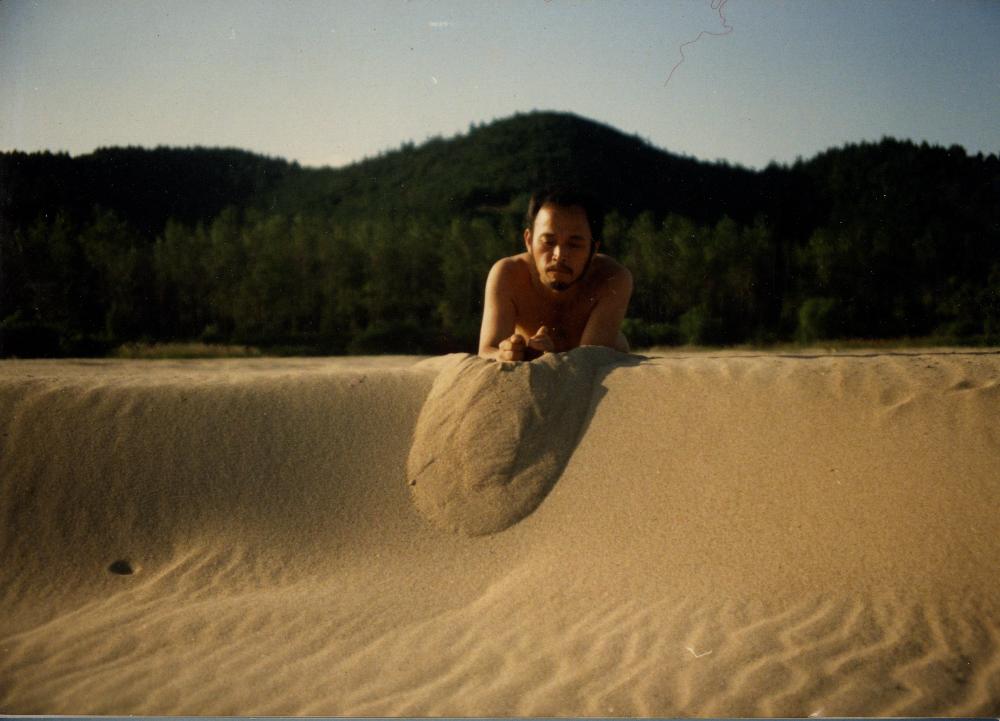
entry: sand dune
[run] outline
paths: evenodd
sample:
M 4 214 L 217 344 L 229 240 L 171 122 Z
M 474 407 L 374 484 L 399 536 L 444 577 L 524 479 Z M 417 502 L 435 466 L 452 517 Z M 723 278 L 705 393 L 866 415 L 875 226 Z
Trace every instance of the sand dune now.
M 471 357 L 182 361 L 4 361 L 0 374 L 0 713 L 425 715 L 997 715 L 1000 708 L 1000 352 L 954 350 L 793 354 L 655 352 L 642 359 L 590 348 L 507 370 Z

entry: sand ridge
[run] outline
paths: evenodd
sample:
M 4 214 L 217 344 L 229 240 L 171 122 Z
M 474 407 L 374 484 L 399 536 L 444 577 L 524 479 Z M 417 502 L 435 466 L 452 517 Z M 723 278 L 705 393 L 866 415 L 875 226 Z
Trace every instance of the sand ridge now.
M 473 536 L 442 529 L 416 508 L 406 473 L 418 426 L 438 379 L 461 363 L 460 358 L 195 361 L 3 362 L 0 373 L 0 712 L 17 714 L 622 715 L 674 716 L 995 715 L 1000 711 L 1000 513 L 1000 352 L 927 350 L 901 353 L 654 353 L 637 365 L 602 364 L 589 383 L 567 383 L 588 401 L 572 451 L 540 504 L 502 532 Z M 524 393 L 523 378 L 508 374 L 512 394 Z M 119 560 L 130 561 L 132 575 L 109 570 Z M 523 429 L 546 418 L 529 415 Z
M 417 508 L 441 527 L 473 536 L 503 531 L 536 509 L 558 479 L 574 449 L 592 405 L 597 376 L 615 366 L 636 364 L 637 358 L 602 347 L 584 347 L 567 353 L 547 354 L 532 363 L 499 363 L 457 353 L 437 376 L 418 419 L 407 465 L 407 476 Z

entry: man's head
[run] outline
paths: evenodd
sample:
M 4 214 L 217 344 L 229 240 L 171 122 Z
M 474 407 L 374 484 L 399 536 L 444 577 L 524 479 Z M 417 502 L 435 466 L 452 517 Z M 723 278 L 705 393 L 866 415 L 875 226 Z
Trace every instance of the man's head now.
M 527 250 L 532 259 L 541 282 L 552 290 L 565 291 L 584 276 L 597 249 L 603 224 L 603 212 L 593 198 L 581 192 L 568 190 L 546 190 L 534 194 L 529 202 L 524 237 Z

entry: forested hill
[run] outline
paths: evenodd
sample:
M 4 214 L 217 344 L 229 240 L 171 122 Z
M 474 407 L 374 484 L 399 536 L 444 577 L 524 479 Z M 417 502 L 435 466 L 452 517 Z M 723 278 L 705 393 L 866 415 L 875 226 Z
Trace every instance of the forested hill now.
M 308 352 L 351 352 L 472 350 L 479 320 L 483 280 L 493 259 L 519 249 L 519 220 L 531 189 L 556 182 L 574 182 L 601 195 L 610 212 L 603 246 L 630 266 L 637 281 L 626 329 L 636 343 L 727 343 L 853 337 L 935 336 L 967 342 L 996 342 L 1000 331 L 1000 163 L 996 156 L 968 156 L 961 147 L 943 148 L 890 139 L 829 150 L 812 159 L 756 171 L 674 155 L 610 127 L 570 114 L 537 112 L 495 121 L 453 138 L 409 144 L 341 169 L 311 169 L 233 149 L 110 148 L 75 158 L 59 153 L 0 153 L 0 353 L 8 355 L 97 354 L 123 342 L 195 339 L 297 347 Z
M 749 217 L 759 207 L 754 172 L 719 164 L 710 164 L 672 154 L 604 125 L 570 114 L 540 112 L 516 116 L 470 129 L 469 133 L 447 140 L 436 138 L 416 146 L 408 142 L 400 148 L 343 169 L 317 171 L 293 176 L 279 190 L 279 207 L 285 212 L 311 211 L 359 214 L 397 210 L 426 213 L 467 213 L 475 210 L 513 208 L 523 212 L 523 202 L 531 189 L 556 183 L 573 183 L 588 187 L 610 207 L 632 217 L 647 209 L 660 214 L 674 211 L 698 220 L 716 219 L 724 214 L 739 218 Z
M 187 223 L 212 220 L 227 205 L 290 214 L 303 213 L 359 217 L 381 212 L 416 212 L 422 215 L 520 207 L 531 189 L 559 182 L 572 182 L 590 188 L 610 206 L 633 217 L 642 211 L 677 212 L 697 220 L 750 217 L 760 206 L 754 172 L 674 155 L 602 124 L 569 114 L 540 112 L 520 115 L 484 125 L 451 139 L 433 138 L 417 146 L 411 143 L 343 168 L 310 169 L 238 150 L 195 148 L 104 148 L 89 155 L 0 153 L 4 216 L 19 225 L 60 207 L 84 217 L 96 206 L 113 210 L 135 227 L 153 234 L 162 231 L 169 217 Z
M 91 216 L 95 207 L 113 210 L 143 234 L 153 236 L 161 232 L 170 218 L 186 223 L 210 220 L 228 206 L 241 206 L 258 201 L 299 168 L 282 160 L 267 158 L 241 150 L 196 148 L 178 149 L 161 147 L 151 150 L 129 147 L 100 149 L 91 154 L 72 158 L 67 153 L 0 153 L 0 207 L 4 220 L 17 227 L 26 225 L 45 215 L 63 211 L 76 220 L 85 220 Z

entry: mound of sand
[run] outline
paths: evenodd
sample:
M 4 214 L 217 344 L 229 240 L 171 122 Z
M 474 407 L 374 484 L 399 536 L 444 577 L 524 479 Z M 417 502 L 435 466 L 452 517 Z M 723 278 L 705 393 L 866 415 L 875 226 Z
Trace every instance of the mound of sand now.
M 474 536 L 502 531 L 534 511 L 557 481 L 574 449 L 593 402 L 595 378 L 615 365 L 634 364 L 634 357 L 596 346 L 559 354 L 548 354 L 531 363 L 499 363 L 456 353 L 436 378 L 417 422 L 413 444 L 407 461 L 407 475 L 417 509 L 441 527 Z
M 1000 462 L 1000 353 L 989 350 L 774 354 L 670 352 L 635 363 L 585 350 L 507 369 L 465 357 L 155 361 L 7 361 L 0 363 L 0 712 L 11 714 L 546 716 L 996 716 L 1000 711 Z M 467 536 L 517 520 L 502 532 Z

